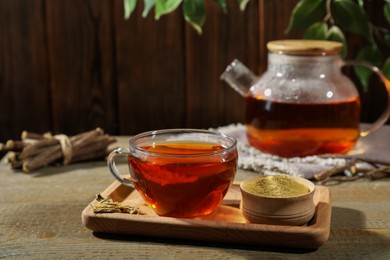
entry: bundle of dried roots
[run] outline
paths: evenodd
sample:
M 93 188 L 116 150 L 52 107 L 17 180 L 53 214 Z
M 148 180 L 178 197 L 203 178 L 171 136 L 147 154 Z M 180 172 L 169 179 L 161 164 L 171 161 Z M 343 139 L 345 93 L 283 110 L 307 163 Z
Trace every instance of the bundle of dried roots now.
M 0 150 L 9 151 L 7 159 L 12 169 L 21 169 L 26 173 L 31 172 L 47 165 L 60 164 L 66 165 L 72 163 L 90 160 L 95 160 L 104 158 L 107 154 L 107 147 L 117 140 L 105 133 L 102 129 L 98 128 L 97 129 L 69 137 L 63 134 L 53 135 L 50 133 L 40 134 L 23 131 L 21 136 L 21 140 L 9 140 L 4 144 L 0 144 Z

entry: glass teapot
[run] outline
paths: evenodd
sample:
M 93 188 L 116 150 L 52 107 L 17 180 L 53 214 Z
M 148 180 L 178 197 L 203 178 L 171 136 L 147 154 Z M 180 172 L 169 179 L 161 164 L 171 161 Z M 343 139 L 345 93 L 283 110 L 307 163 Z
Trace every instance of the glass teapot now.
M 334 154 L 345 153 L 352 149 L 360 136 L 366 136 L 377 129 L 386 122 L 390 114 L 390 81 L 375 67 L 367 63 L 359 61 L 343 61 L 340 56 L 342 44 L 337 42 L 310 40 L 282 40 L 268 42 L 268 64 L 266 72 L 260 77 L 256 76 L 238 60 L 234 60 L 226 69 L 220 77 L 245 98 L 245 123 L 248 140 L 251 145 L 264 152 L 285 157 L 305 156 L 323 154 Z M 381 116 L 369 129 L 359 130 L 360 112 L 360 103 L 359 94 L 352 81 L 341 72 L 341 68 L 347 65 L 354 65 L 363 66 L 375 72 L 384 81 L 388 95 L 387 108 Z

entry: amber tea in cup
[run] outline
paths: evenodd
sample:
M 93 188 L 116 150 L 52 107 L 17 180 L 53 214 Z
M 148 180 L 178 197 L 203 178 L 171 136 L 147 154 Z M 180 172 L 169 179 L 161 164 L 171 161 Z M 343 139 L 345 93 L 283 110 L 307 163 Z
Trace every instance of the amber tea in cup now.
M 129 149 L 120 148 L 113 151 L 108 158 L 108 164 L 112 174 L 123 184 L 131 187 L 135 187 L 148 205 L 160 216 L 191 218 L 209 214 L 218 206 L 227 192 L 235 176 L 237 165 L 236 139 L 223 134 L 204 130 L 182 129 L 173 129 L 171 130 L 162 130 L 143 133 L 131 138 L 129 142 Z M 115 167 L 114 157 L 119 154 L 124 154 L 128 156 L 128 163 L 130 175 L 130 180 L 123 178 Z

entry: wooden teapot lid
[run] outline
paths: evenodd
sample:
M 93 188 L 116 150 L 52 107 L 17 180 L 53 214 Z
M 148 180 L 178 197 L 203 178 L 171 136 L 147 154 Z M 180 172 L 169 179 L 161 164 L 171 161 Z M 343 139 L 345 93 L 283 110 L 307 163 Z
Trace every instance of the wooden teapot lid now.
M 275 41 L 268 42 L 267 47 L 269 51 L 273 52 L 277 52 L 281 54 L 299 55 L 306 56 L 318 56 L 337 55 L 341 52 L 343 45 L 342 43 L 333 41 L 317 40 L 279 40 Z

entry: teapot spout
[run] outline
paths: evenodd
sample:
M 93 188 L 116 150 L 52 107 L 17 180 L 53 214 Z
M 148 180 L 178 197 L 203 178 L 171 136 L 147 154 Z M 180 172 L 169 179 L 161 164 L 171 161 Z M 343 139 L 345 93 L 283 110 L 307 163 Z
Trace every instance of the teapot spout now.
M 245 96 L 251 86 L 257 79 L 256 75 L 255 75 L 244 65 L 239 61 L 236 59 L 230 63 L 222 74 L 221 73 L 220 79 L 225 81 L 226 82 L 236 91 L 242 96 Z

